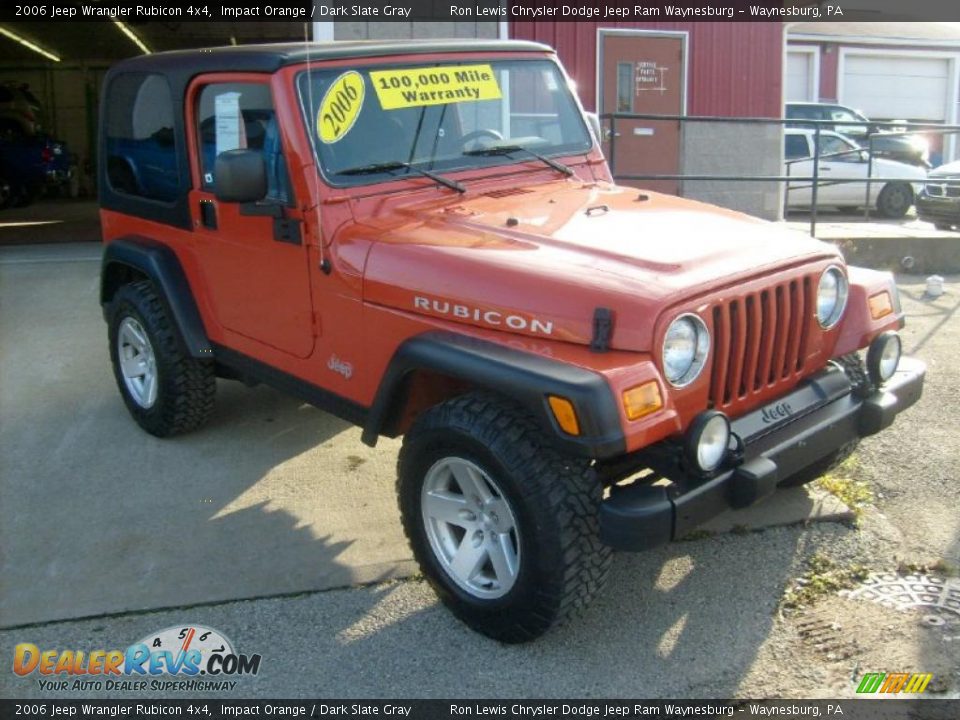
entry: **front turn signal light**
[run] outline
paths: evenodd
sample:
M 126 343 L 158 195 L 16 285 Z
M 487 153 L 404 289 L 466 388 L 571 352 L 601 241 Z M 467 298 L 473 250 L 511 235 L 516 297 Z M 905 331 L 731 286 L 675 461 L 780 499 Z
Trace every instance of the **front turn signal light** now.
M 873 319 L 878 320 L 892 313 L 893 311 L 892 300 L 888 291 L 883 291 L 874 295 L 870 296 L 869 301 L 870 312 Z
M 555 418 L 563 431 L 570 435 L 576 436 L 580 435 L 580 427 L 576 412 L 572 403 L 568 399 L 557 396 L 549 395 L 548 401 Z
M 663 404 L 658 384 L 654 381 L 650 381 L 627 390 L 623 394 L 623 404 L 626 416 L 631 421 L 639 419 L 662 408 Z

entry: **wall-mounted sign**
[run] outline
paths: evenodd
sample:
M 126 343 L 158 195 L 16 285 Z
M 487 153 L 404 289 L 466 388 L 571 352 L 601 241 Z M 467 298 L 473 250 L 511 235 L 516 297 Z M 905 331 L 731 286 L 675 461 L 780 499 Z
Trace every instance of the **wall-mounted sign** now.
M 658 65 L 656 61 L 638 61 L 635 66 L 636 89 L 638 96 L 640 92 L 652 90 L 662 93 L 666 92 L 665 79 L 665 75 L 670 68 Z

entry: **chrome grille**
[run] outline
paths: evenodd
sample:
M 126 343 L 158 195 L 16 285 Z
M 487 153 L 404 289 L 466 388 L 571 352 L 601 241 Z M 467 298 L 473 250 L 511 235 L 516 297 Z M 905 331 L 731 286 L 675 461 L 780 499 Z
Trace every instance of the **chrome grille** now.
M 713 407 L 720 409 L 745 401 L 752 394 L 777 385 L 792 382 L 803 369 L 809 340 L 810 318 L 814 310 L 813 282 L 810 276 L 792 279 L 729 301 L 724 301 L 713 307 L 714 353 L 710 398 Z
M 926 183 L 925 188 L 927 195 L 935 197 L 948 197 L 955 198 L 960 197 L 960 184 L 952 183 Z

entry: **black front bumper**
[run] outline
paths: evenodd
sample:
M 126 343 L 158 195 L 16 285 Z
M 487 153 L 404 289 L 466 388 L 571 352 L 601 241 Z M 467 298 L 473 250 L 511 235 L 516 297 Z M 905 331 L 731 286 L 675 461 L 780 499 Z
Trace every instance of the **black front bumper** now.
M 916 200 L 917 213 L 920 220 L 937 224 L 944 224 L 955 225 L 960 224 L 960 198 L 936 196 L 931 196 L 921 193 Z
M 770 405 L 791 407 L 790 414 L 777 424 L 769 425 L 770 413 L 760 408 L 732 422 L 732 433 L 743 442 L 742 462 L 737 466 L 707 480 L 688 478 L 673 486 L 631 485 L 614 493 L 600 505 L 601 541 L 617 549 L 631 551 L 647 550 L 685 535 L 699 525 L 726 510 L 746 507 L 773 493 L 780 482 L 855 439 L 875 434 L 889 426 L 898 413 L 913 405 L 921 395 L 926 366 L 919 360 L 903 358 L 895 375 L 878 391 L 866 398 L 858 398 L 852 393 L 850 384 L 842 370 L 831 367 L 807 380 L 790 393 Z

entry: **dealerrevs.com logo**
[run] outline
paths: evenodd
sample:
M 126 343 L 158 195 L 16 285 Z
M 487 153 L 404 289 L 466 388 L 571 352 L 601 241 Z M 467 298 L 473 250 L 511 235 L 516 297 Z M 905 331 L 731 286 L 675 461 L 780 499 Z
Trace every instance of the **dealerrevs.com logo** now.
M 232 690 L 237 686 L 239 677 L 258 674 L 261 662 L 260 654 L 245 655 L 237 653 L 229 639 L 217 630 L 199 625 L 171 627 L 149 635 L 123 650 L 75 650 L 43 649 L 32 643 L 20 643 L 14 648 L 13 672 L 20 677 L 36 677 L 40 690 L 63 691 L 83 690 L 134 691 L 201 691 Z

